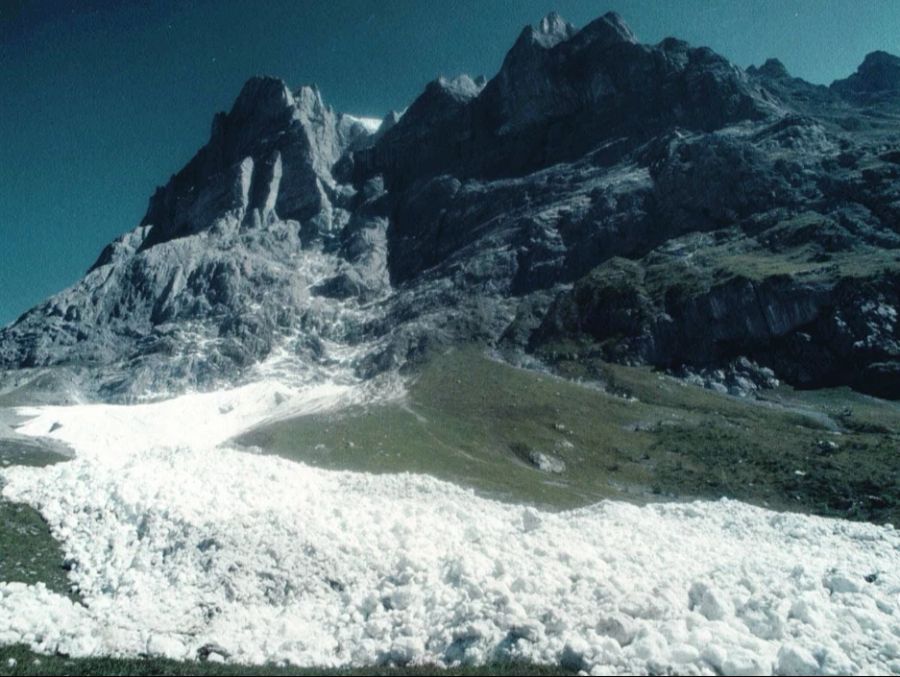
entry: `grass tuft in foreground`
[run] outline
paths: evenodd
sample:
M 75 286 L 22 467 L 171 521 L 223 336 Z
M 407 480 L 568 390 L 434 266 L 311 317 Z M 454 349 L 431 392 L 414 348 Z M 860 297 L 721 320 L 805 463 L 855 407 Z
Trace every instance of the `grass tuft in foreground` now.
M 269 677 L 317 675 L 340 676 L 346 675 L 401 676 L 409 675 L 438 676 L 517 675 L 530 676 L 570 675 L 575 674 L 562 668 L 521 664 L 484 666 L 452 669 L 443 669 L 426 666 L 399 668 L 377 667 L 361 669 L 303 669 L 287 666 L 248 666 L 224 664 L 209 662 L 182 662 L 156 658 L 87 658 L 75 659 L 59 656 L 47 656 L 36 654 L 22 646 L 0 647 L 0 675 L 32 676 L 55 675 L 94 675 L 98 676 L 137 675 L 203 675 L 218 676 L 255 675 Z

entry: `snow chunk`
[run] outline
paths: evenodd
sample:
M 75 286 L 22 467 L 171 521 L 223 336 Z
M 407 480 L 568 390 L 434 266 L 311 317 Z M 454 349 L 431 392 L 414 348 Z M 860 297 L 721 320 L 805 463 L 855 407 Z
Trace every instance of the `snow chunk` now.
M 733 615 L 734 611 L 732 606 L 722 593 L 714 588 L 703 582 L 696 582 L 691 587 L 689 592 L 690 608 L 696 610 L 708 619 L 714 621 L 723 619 L 729 616 Z
M 783 645 L 779 650 L 777 658 L 776 673 L 780 675 L 795 675 L 799 676 L 820 674 L 820 668 L 819 663 L 810 652 L 803 648 L 791 643 Z

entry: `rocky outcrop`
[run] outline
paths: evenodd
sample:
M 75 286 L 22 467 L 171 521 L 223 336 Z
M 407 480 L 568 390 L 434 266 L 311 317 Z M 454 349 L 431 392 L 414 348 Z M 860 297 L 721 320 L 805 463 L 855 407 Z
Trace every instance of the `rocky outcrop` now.
M 690 271 L 679 259 L 684 255 L 667 245 L 668 252 L 653 252 L 638 262 L 612 258 L 558 296 L 531 337 L 530 349 L 551 360 L 570 357 L 572 344 L 582 346 L 575 351 L 608 360 L 651 364 L 674 371 L 710 373 L 741 358 L 749 357 L 781 378 L 803 388 L 847 384 L 873 394 L 895 397 L 900 383 L 900 327 L 896 321 L 900 299 L 900 267 L 891 262 L 864 269 L 866 254 L 860 252 L 848 265 L 810 269 L 805 275 L 759 272 L 739 274 L 713 262 L 698 271 Z M 744 252 L 736 256 L 763 261 L 767 252 Z

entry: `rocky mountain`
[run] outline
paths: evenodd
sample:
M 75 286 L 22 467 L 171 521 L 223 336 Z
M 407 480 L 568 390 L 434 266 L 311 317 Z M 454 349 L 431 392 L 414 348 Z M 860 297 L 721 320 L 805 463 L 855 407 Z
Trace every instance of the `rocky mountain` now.
M 871 97 L 883 97 L 897 94 L 900 90 L 900 58 L 882 51 L 876 51 L 867 55 L 857 71 L 846 79 L 835 81 L 830 88 L 845 97 L 865 99 Z
M 824 88 L 793 77 L 777 59 L 744 71 L 711 50 L 668 37 L 657 45 L 642 45 L 618 15 L 610 13 L 578 30 L 554 13 L 522 31 L 494 78 L 437 78 L 404 112 L 386 116 L 378 129 L 329 108 L 313 86 L 293 91 L 280 80 L 259 76 L 248 81 L 229 112 L 216 115 L 208 143 L 153 196 L 142 224 L 107 247 L 83 279 L 0 330 L 0 363 L 8 382 L 23 383 L 53 367 L 87 396 L 124 401 L 237 380 L 284 359 L 298 378 L 366 378 L 413 360 L 435 346 L 472 340 L 492 344 L 512 355 L 529 354 L 551 365 L 563 359 L 599 359 L 648 364 L 685 374 L 748 373 L 760 384 L 777 378 L 805 387 L 845 384 L 880 395 L 900 398 L 900 226 L 900 59 L 879 51 L 868 56 L 855 74 Z

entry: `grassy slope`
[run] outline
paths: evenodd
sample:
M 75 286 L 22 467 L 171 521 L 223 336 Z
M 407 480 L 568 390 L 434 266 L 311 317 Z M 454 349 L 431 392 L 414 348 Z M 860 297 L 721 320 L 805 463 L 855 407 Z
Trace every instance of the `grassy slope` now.
M 37 511 L 27 505 L 7 502 L 0 497 L 0 581 L 32 583 L 42 582 L 51 590 L 64 594 L 70 594 L 70 585 L 63 567 L 63 558 L 59 545 L 52 536 L 46 523 Z M 63 456 L 57 455 L 38 446 L 0 439 L 0 466 L 18 465 L 41 466 L 65 460 Z
M 378 473 L 421 472 L 466 485 L 498 498 L 569 508 L 606 497 L 643 494 L 652 477 L 642 463 L 627 463 L 620 448 L 626 440 L 642 452 L 650 447 L 651 436 L 622 429 L 645 407 L 549 376 L 534 374 L 493 362 L 473 351 L 455 351 L 434 360 L 414 382 L 406 402 L 360 407 L 338 413 L 305 417 L 279 422 L 245 434 L 238 442 L 326 468 L 351 469 Z M 527 461 L 529 451 L 541 451 L 563 459 L 568 470 L 561 475 L 542 473 Z M 610 475 L 610 467 L 619 464 L 623 469 Z
M 713 393 L 642 368 L 603 365 L 600 375 L 612 394 L 553 377 L 508 367 L 471 350 L 454 350 L 433 360 L 414 381 L 405 402 L 355 408 L 335 414 L 310 416 L 270 424 L 239 437 L 239 443 L 322 467 L 377 472 L 419 471 L 466 485 L 494 498 L 529 502 L 550 508 L 571 508 L 606 498 L 622 498 L 642 502 L 661 498 L 732 497 L 767 506 L 880 522 L 900 520 L 900 462 L 896 454 L 900 421 L 900 406 L 845 390 L 798 392 L 786 388 L 764 394 L 764 400 L 749 401 Z M 534 450 L 563 459 L 567 469 L 561 474 L 543 472 L 527 461 Z M 561 365 L 572 376 L 586 375 L 575 362 Z M 835 441 L 836 451 L 819 443 Z

